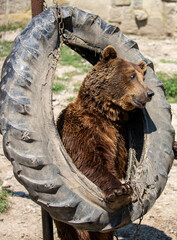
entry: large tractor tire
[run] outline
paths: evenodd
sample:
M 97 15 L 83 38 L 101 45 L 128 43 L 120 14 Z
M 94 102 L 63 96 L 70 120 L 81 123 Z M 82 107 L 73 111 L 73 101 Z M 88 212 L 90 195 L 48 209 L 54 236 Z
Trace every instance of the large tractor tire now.
M 53 75 L 54 75 L 58 49 L 60 45 L 60 37 L 58 13 L 56 8 L 49 8 L 33 19 L 27 27 L 15 40 L 9 56 L 5 60 L 2 71 L 2 78 L 0 88 L 0 129 L 3 136 L 3 146 L 5 155 L 12 163 L 15 176 L 20 183 L 28 190 L 31 199 L 48 211 L 52 218 L 68 223 L 79 229 L 95 231 L 105 231 L 121 227 L 139 218 L 149 210 L 164 189 L 174 157 L 172 147 L 174 131 L 171 125 L 171 117 L 170 106 L 165 99 L 163 85 L 155 76 L 152 62 L 142 56 L 136 43 L 125 37 L 118 28 L 108 24 L 97 16 L 72 7 L 61 7 L 60 12 L 64 23 L 63 36 L 63 42 L 93 64 L 97 62 L 103 49 L 108 45 L 114 46 L 120 57 L 135 63 L 144 60 L 147 64 L 147 71 L 144 80 L 155 93 L 155 95 L 144 111 L 137 111 L 133 116 L 129 128 L 129 138 L 130 144 L 129 163 L 126 181 L 132 185 L 134 192 L 131 204 L 126 204 L 127 196 L 122 196 L 114 202 L 107 202 L 102 191 L 84 176 L 75 166 L 63 146 L 55 125 L 52 109 L 52 96 L 51 92 Z

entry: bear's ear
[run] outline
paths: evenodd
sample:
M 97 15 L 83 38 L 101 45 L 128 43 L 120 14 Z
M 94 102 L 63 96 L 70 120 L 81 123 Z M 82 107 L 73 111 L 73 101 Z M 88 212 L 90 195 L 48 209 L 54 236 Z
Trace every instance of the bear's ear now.
M 143 73 L 146 71 L 146 66 L 147 66 L 145 62 L 144 61 L 140 61 L 137 65 L 140 67 Z
M 113 59 L 117 57 L 117 53 L 114 47 L 110 45 L 108 46 L 103 50 L 102 54 L 102 58 L 106 60 Z

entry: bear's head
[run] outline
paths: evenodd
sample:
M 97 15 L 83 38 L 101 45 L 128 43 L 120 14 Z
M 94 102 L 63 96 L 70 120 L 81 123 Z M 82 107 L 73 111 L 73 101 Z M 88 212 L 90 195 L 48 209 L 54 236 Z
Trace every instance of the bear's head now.
M 107 76 L 106 86 L 105 93 L 106 95 L 111 96 L 112 102 L 119 105 L 123 109 L 127 111 L 131 111 L 135 108 L 144 108 L 145 104 L 150 101 L 154 93 L 144 82 L 144 74 L 146 70 L 146 64 L 143 60 L 136 64 L 129 62 L 118 57 L 115 48 L 110 45 L 103 50 L 101 62 L 97 64 L 104 68 L 106 65 L 108 75 Z
M 136 64 L 129 62 L 118 57 L 115 48 L 110 45 L 103 50 L 101 59 L 93 68 L 88 74 L 83 84 L 84 88 L 88 90 L 88 94 L 98 103 L 100 103 L 96 105 L 101 105 L 101 101 L 105 103 L 106 107 L 115 105 L 120 107 L 126 111 L 130 111 L 136 108 L 144 108 L 145 104 L 150 101 L 154 93 L 144 82 L 144 74 L 146 70 L 146 64 L 143 60 Z
M 111 46 L 109 46 L 104 49 L 102 53 L 102 57 L 98 63 L 93 67 L 84 80 L 79 92 L 77 99 L 85 106 L 90 109 L 97 111 L 106 116 L 110 119 L 114 121 L 119 119 L 119 114 L 122 109 L 124 112 L 131 111 L 137 108 L 144 108 L 146 103 L 150 101 L 154 93 L 144 82 L 144 74 L 146 70 L 146 64 L 143 60 L 136 64 L 129 62 L 118 57 L 115 48 Z
M 107 87 L 105 90 L 106 94 L 111 97 L 113 102 L 119 105 L 123 109 L 127 111 L 131 111 L 135 108 L 144 108 L 145 104 L 150 101 L 154 93 L 144 82 L 144 74 L 146 70 L 146 64 L 143 60 L 136 64 L 129 62 L 118 57 L 116 51 L 113 46 L 108 46 L 103 50 L 101 62 L 97 65 L 104 66 L 102 67 L 106 66 L 108 74 L 108 78 Z

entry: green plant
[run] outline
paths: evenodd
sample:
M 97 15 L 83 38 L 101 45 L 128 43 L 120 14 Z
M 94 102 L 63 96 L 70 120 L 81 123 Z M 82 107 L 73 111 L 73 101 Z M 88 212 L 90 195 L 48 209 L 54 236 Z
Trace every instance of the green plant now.
M 76 97 L 71 97 L 67 99 L 68 102 L 72 102 L 75 98 Z
M 0 193 L 0 213 L 4 212 L 9 209 L 10 206 L 9 205 L 8 196 L 9 194 L 6 190 L 2 189 Z
M 8 24 L 4 24 L 0 26 L 0 32 L 12 31 L 20 28 L 23 29 L 25 28 L 25 24 L 21 23 L 14 23 L 16 24 L 12 23 L 9 22 Z
M 8 198 L 9 194 L 6 190 L 0 188 L 0 213 L 4 212 L 9 209 L 10 205 L 9 204 Z M 0 178 L 0 186 L 2 185 L 2 181 Z
M 4 41 L 0 42 L 0 57 L 5 57 L 9 54 L 12 44 L 12 42 L 10 41 Z
M 161 72 L 159 72 L 156 74 L 159 79 L 163 82 L 165 90 L 165 94 L 167 99 L 170 103 L 174 103 L 177 102 L 177 74 L 175 74 L 171 76 L 168 75 L 168 74 Z
M 57 82 L 56 81 L 53 85 L 52 89 L 54 93 L 58 93 L 66 89 L 66 86 L 64 84 Z
M 60 81 L 65 82 L 66 80 L 66 82 L 71 80 L 69 77 L 63 74 L 63 76 L 62 77 L 58 77 L 57 76 L 56 81 Z
M 161 59 L 160 62 L 164 63 L 168 63 L 177 64 L 177 61 L 169 60 Z
M 57 77 L 56 80 L 64 82 L 62 81 L 66 82 L 64 81 L 69 81 L 73 78 L 71 77 L 82 74 L 80 71 L 78 71 L 74 70 L 74 71 L 67 72 L 62 74 L 62 77 Z
M 81 70 L 80 72 L 80 69 L 76 69 L 78 70 L 71 71 L 64 74 L 64 76 L 66 76 L 70 78 L 72 78 L 74 76 L 83 74 Z

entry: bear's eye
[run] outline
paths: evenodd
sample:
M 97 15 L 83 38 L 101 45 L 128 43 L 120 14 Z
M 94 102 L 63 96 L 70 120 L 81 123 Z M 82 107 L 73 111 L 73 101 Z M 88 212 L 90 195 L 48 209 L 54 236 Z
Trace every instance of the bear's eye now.
M 132 73 L 130 76 L 130 79 L 133 80 L 136 78 L 136 73 Z

